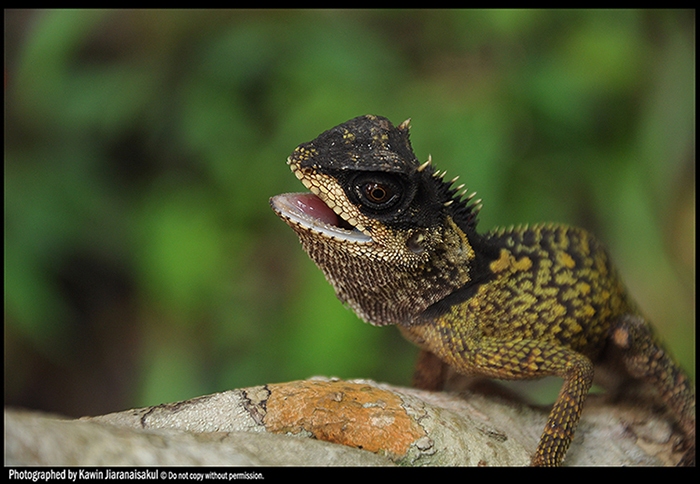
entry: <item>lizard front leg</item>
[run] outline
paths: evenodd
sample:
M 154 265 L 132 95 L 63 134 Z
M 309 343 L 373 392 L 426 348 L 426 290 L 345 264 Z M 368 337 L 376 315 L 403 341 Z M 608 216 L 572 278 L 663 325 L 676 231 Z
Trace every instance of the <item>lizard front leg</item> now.
M 530 379 L 548 376 L 558 376 L 564 378 L 564 383 L 549 415 L 543 433 L 531 462 L 535 466 L 555 466 L 561 463 L 566 454 L 581 416 L 582 408 L 593 380 L 593 366 L 589 358 L 568 348 L 561 346 L 554 342 L 545 342 L 527 339 L 511 341 L 492 338 L 484 338 L 469 345 L 457 354 L 436 349 L 438 354 L 459 372 L 466 374 L 477 374 L 502 379 Z
M 582 408 L 593 380 L 593 367 L 589 359 L 582 355 L 571 352 L 569 361 L 565 363 L 565 369 L 561 375 L 564 379 L 564 383 L 550 413 L 542 435 L 532 461 L 532 466 L 558 466 L 566 454 L 581 416 Z
M 441 360 L 436 355 L 429 351 L 425 350 L 421 350 L 416 363 L 412 382 L 412 386 L 421 390 L 436 391 L 442 391 L 444 387 L 448 372 L 448 365 Z

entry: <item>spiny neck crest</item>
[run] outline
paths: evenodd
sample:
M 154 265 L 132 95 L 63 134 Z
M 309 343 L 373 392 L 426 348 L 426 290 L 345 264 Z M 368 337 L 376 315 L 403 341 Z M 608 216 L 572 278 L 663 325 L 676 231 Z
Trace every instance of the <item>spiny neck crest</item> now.
M 427 161 L 417 167 L 416 171 L 424 176 L 430 177 L 430 181 L 437 189 L 437 199 L 443 201 L 443 206 L 448 208 L 449 212 L 456 224 L 464 230 L 475 230 L 478 220 L 478 214 L 482 207 L 482 199 L 475 199 L 476 191 L 467 195 L 468 191 L 464 184 L 456 184 L 460 176 L 456 176 L 448 181 L 445 181 L 446 171 L 436 170 L 432 164 L 432 158 L 429 154 Z

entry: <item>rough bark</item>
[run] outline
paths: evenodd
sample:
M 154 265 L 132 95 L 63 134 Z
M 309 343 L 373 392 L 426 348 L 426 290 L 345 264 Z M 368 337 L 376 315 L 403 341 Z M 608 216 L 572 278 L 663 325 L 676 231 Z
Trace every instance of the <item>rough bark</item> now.
M 493 395 L 489 396 L 469 392 L 455 393 L 436 393 L 394 387 L 363 380 L 312 379 L 226 391 L 180 402 L 73 420 L 21 410 L 5 409 L 6 465 L 346 465 L 478 465 L 489 466 L 528 465 L 547 417 L 548 408 L 535 408 Z M 682 455 L 674 450 L 683 437 L 664 414 L 656 414 L 648 405 L 610 404 L 600 397 L 590 396 L 564 465 L 675 465 Z

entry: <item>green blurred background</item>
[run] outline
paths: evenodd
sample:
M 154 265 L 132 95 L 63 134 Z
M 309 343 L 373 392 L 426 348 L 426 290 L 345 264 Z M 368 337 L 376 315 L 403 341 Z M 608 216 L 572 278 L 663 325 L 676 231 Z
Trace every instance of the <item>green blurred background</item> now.
M 284 164 L 295 146 L 352 117 L 369 113 L 388 116 L 395 124 L 412 117 L 412 143 L 420 160 L 431 154 L 436 164 L 483 197 L 480 228 L 557 220 L 591 229 L 608 245 L 632 293 L 684 366 L 695 374 L 695 11 L 425 11 L 35 11 L 5 10 L 5 403 L 79 416 L 179 400 L 226 389 L 325 375 L 409 384 L 416 350 L 392 328 L 374 328 L 361 322 L 335 299 L 332 289 L 302 250 L 294 234 L 268 207 L 270 195 L 304 189 Z

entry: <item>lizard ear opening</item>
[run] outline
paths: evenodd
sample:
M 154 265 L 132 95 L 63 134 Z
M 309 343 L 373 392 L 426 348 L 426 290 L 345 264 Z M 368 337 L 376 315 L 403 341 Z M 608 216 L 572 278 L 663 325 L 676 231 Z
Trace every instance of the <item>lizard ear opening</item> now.
M 407 246 L 409 250 L 418 255 L 424 252 L 425 248 L 423 247 L 423 243 L 425 239 L 424 233 L 420 232 L 416 232 L 410 236 L 407 242 Z

